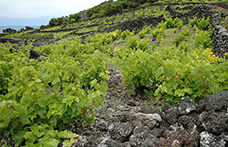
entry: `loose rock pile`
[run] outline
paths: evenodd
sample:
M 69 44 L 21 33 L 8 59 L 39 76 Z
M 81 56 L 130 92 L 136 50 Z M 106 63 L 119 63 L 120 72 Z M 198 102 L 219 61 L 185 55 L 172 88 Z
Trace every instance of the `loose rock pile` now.
M 183 146 L 194 147 L 224 147 L 228 146 L 228 91 L 222 91 L 218 94 L 205 96 L 205 99 L 198 104 L 187 98 L 183 98 L 181 102 L 173 106 L 166 104 L 160 112 L 156 107 L 161 105 L 155 103 L 151 100 L 147 100 L 132 98 L 129 93 L 128 97 L 123 96 L 126 91 L 121 83 L 123 75 L 117 71 L 110 71 L 111 78 L 108 82 L 110 87 L 104 100 L 105 106 L 96 110 L 97 113 L 94 124 L 79 127 L 76 132 L 80 134 L 78 141 L 74 146 L 83 147 L 152 147 L 179 147 Z

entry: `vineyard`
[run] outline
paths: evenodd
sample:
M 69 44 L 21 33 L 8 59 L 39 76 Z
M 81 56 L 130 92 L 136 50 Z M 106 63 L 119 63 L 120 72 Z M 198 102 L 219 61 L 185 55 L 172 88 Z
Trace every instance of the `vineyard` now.
M 1 146 L 54 147 L 60 146 L 67 147 L 77 143 L 79 135 L 77 131 L 69 129 L 72 124 L 79 127 L 93 124 L 97 114 L 95 110 L 106 106 L 104 100 L 110 86 L 108 82 L 111 75 L 110 71 L 119 71 L 122 76 L 122 85 L 126 86 L 126 90 L 131 90 L 130 96 L 139 99 L 146 99 L 155 103 L 159 103 L 159 110 L 166 104 L 174 105 L 180 103 L 183 97 L 195 101 L 199 104 L 207 95 L 213 95 L 228 89 L 228 53 L 227 37 L 222 45 L 216 42 L 216 22 L 227 35 L 228 23 L 228 9 L 210 1 L 186 3 L 165 3 L 158 2 L 145 4 L 141 6 L 108 16 L 96 17 L 80 21 L 57 26 L 25 31 L 6 35 L 1 38 L 16 38 L 21 40 L 24 44 L 0 43 L 0 132 Z M 220 21 L 214 21 L 214 14 L 219 17 Z M 41 44 L 33 45 L 37 41 L 41 41 Z M 222 42 L 225 37 L 218 37 Z M 31 56 L 33 51 L 37 56 Z M 228 3 L 222 3 L 227 7 Z

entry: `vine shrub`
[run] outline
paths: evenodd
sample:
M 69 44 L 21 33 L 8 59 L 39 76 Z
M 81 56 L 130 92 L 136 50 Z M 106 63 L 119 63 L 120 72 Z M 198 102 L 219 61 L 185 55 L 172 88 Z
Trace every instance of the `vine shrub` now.
M 166 18 L 165 24 L 166 22 L 166 28 L 179 28 L 179 29 L 183 27 L 183 21 L 177 17 L 173 20 L 172 18 Z
M 75 123 L 79 125 L 83 123 L 88 124 L 93 122 L 94 120 L 95 113 L 93 109 L 95 107 L 103 106 L 102 99 L 102 95 L 104 96 L 108 87 L 107 83 L 104 81 L 109 78 L 105 60 L 100 60 L 102 55 L 98 52 L 96 52 L 85 61 L 85 66 L 71 57 L 61 56 L 57 54 L 53 54 L 48 58 L 42 58 L 40 62 L 33 60 L 28 61 L 29 55 L 19 52 L 10 57 L 10 62 L 12 66 L 12 75 L 9 81 L 8 93 L 4 96 L 1 96 L 0 111 L 0 131 L 4 131 L 4 135 L 12 135 L 12 138 L 16 146 L 50 146 L 57 147 L 60 143 L 65 146 L 71 146 L 71 144 L 77 140 L 73 139 L 78 136 L 78 135 L 66 130 L 68 125 Z M 26 50 L 24 47 L 19 50 Z M 7 53 L 8 49 L 5 49 L 5 53 Z
M 0 95 L 3 95 L 7 93 L 8 83 L 10 79 L 10 78 L 12 75 L 11 69 L 13 68 L 11 63 L 10 61 L 12 56 L 13 56 L 15 55 L 11 53 L 10 50 L 12 50 L 12 46 L 11 46 L 8 44 L 5 45 L 1 44 L 0 47 L 0 60 L 1 58 L 0 63 Z M 10 46 L 6 48 L 5 46 Z
M 179 39 L 180 46 L 176 47 L 170 47 L 166 48 L 162 47 L 160 50 L 156 49 L 150 54 L 141 50 L 134 46 L 137 49 L 132 50 L 126 49 L 122 47 L 117 49 L 114 54 L 118 60 L 118 64 L 123 74 L 123 84 L 128 83 L 128 87 L 131 88 L 134 86 L 136 90 L 141 87 L 151 87 L 156 90 L 153 92 L 151 91 L 158 101 L 161 97 L 165 97 L 164 103 L 167 99 L 171 104 L 180 102 L 182 97 L 188 97 L 197 101 L 198 102 L 203 99 L 205 95 L 218 93 L 222 90 L 227 90 L 228 88 L 226 84 L 228 79 L 225 75 L 227 68 L 228 63 L 224 58 L 220 58 L 213 55 L 210 48 L 211 44 L 211 38 L 210 38 L 212 31 L 204 31 L 196 28 L 194 42 L 195 46 L 194 50 L 190 49 L 190 44 L 186 42 L 182 42 L 183 39 Z M 158 25 L 155 30 L 152 31 L 152 34 L 156 34 L 156 30 L 165 31 L 163 26 L 164 22 Z M 178 34 L 184 38 L 189 36 L 192 32 L 185 30 Z M 174 38 L 174 43 L 177 42 Z M 139 38 L 133 38 L 136 40 Z
M 144 51 L 148 51 L 149 47 L 149 40 L 147 39 L 143 40 L 137 42 L 137 47 L 136 48 L 141 50 Z
M 124 76 L 123 84 L 129 83 L 129 89 L 134 85 L 136 89 L 139 87 L 150 87 L 152 86 L 155 90 L 154 94 L 157 98 L 158 101 L 162 95 L 167 99 L 171 104 L 180 102 L 181 98 L 188 96 L 192 99 L 195 99 L 198 103 L 206 95 L 210 94 L 214 94 L 218 92 L 227 88 L 221 80 L 226 83 L 228 79 L 224 77 L 224 73 L 222 76 L 218 73 L 224 72 L 224 68 L 227 63 L 223 61 L 225 60 L 211 55 L 211 50 L 209 49 L 205 51 L 204 48 L 198 48 L 197 54 L 191 51 L 187 53 L 185 52 L 181 52 L 174 47 L 166 49 L 163 48 L 163 52 L 161 53 L 157 50 L 154 51 L 152 55 L 141 51 L 140 50 L 134 51 L 126 56 L 122 55 L 122 59 L 119 61 L 119 65 L 122 70 Z M 218 77 L 222 77 L 226 79 L 218 79 Z M 219 61 L 222 63 L 219 64 L 215 61 Z
M 135 31 L 131 32 L 128 30 L 124 31 L 121 33 L 121 39 L 125 39 L 129 36 L 134 36 L 134 32 Z
M 128 37 L 127 44 L 127 48 L 134 50 L 138 50 L 138 49 L 143 51 L 147 51 L 149 48 L 149 41 L 148 39 L 144 39 L 140 40 L 138 36 L 134 36 L 132 37 Z
M 198 23 L 198 28 L 202 30 L 206 30 L 210 29 L 210 17 L 206 17 L 208 18 L 206 20 L 204 16 Z
M 150 84 L 152 72 L 150 69 L 154 64 L 150 64 L 150 55 L 147 53 L 140 50 L 132 51 L 131 52 L 125 51 L 123 53 L 124 48 L 120 48 L 115 52 L 116 54 L 114 55 L 122 59 L 120 60 L 118 60 L 118 62 L 124 75 L 123 82 L 124 86 L 128 81 L 128 88 L 132 88 L 133 84 L 136 88 L 136 89 L 140 87 L 141 86 L 147 86 Z M 125 66 L 126 62 L 128 66 Z
M 134 36 L 126 38 L 128 39 L 127 42 L 127 47 L 131 49 L 137 49 L 137 43 L 139 39 L 139 37 L 137 36 Z
M 197 47 L 202 46 L 206 49 L 206 48 L 211 47 L 212 43 L 211 36 L 213 31 L 211 30 L 207 31 L 196 29 L 196 37 L 194 41 L 195 46 Z
M 200 21 L 199 21 L 197 17 L 192 18 L 194 19 L 189 19 L 189 24 L 192 28 L 193 27 L 196 25 L 199 29 L 204 30 L 209 30 L 210 28 L 210 17 L 206 17 L 208 18 L 206 20 L 204 16 Z
M 155 40 L 159 41 L 163 40 L 163 39 L 165 36 L 166 22 L 163 22 L 163 21 L 157 25 L 155 29 L 153 29 L 151 34 L 154 39 Z
M 163 38 L 165 35 L 165 29 L 163 28 L 156 28 L 153 30 L 151 35 L 155 38 L 157 39 L 155 40 L 159 40 L 158 41 L 163 39 Z
M 199 18 L 195 17 L 192 19 L 189 18 L 189 24 L 192 28 L 195 24 L 196 26 L 198 22 L 198 19 Z
M 178 47 L 178 50 L 183 53 L 188 52 L 190 48 L 190 44 L 184 41 L 185 42 L 181 42 Z
M 188 30 L 184 30 L 178 34 L 179 35 L 175 37 L 173 41 L 173 43 L 176 44 L 174 45 L 178 47 L 179 43 L 187 39 L 190 34 L 190 31 Z
M 148 26 L 149 27 L 146 27 L 142 30 L 139 32 L 140 39 L 141 38 L 145 37 L 146 34 L 148 34 L 152 33 L 152 30 L 150 26 Z

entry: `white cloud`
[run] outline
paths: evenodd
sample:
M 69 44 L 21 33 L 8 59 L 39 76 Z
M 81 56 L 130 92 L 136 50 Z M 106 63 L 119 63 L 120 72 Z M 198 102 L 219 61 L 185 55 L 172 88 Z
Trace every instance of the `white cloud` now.
M 25 18 L 44 17 L 48 16 L 52 17 L 56 17 L 65 16 L 76 13 L 83 10 L 90 8 L 101 3 L 105 1 L 106 0 L 0 0 L 0 17 L 13 18 Z

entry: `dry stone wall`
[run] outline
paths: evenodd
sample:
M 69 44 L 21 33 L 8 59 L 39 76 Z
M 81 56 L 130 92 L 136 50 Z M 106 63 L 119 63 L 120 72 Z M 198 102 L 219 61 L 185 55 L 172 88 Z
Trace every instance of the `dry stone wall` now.
M 220 19 L 218 14 L 215 14 L 211 16 L 211 25 L 214 30 L 212 40 L 213 40 L 213 44 L 214 52 L 216 56 L 223 57 L 226 52 L 227 54 L 228 50 L 228 34 L 226 29 L 220 25 Z
M 0 38 L 0 43 L 7 43 L 8 42 L 12 44 L 19 44 L 20 45 L 25 44 L 25 40 L 21 39 L 13 38 Z
M 228 35 L 227 30 L 220 25 L 216 25 L 214 28 L 213 40 L 214 52 L 216 56 L 223 57 L 226 52 L 227 54 L 228 50 Z

